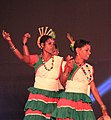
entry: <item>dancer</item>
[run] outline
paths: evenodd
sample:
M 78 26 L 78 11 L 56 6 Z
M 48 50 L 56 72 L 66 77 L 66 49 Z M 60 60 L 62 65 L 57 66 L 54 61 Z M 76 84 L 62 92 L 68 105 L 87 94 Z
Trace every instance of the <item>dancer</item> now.
M 71 43 L 71 50 L 76 53 L 73 61 L 72 63 L 74 67 L 72 71 L 70 73 L 66 71 L 63 72 L 61 78 L 61 82 L 64 87 L 65 87 L 65 91 L 60 94 L 60 99 L 58 102 L 57 107 L 52 114 L 52 117 L 57 119 L 55 120 L 96 120 L 91 104 L 92 102 L 89 96 L 90 94 L 90 90 L 99 104 L 101 108 L 103 115 L 103 116 L 107 115 L 107 111 L 105 106 L 103 102 L 95 85 L 93 74 L 94 73 L 93 66 L 87 63 L 86 62 L 91 54 L 91 46 L 89 41 L 81 39 L 76 41 L 74 41 L 70 35 L 71 34 L 67 34 L 67 36 Z
M 62 67 L 63 57 L 53 55 L 53 51 L 55 47 L 55 44 L 54 33 L 51 28 L 48 31 L 48 27 L 40 27 L 39 30 L 40 35 L 38 38 L 37 43 L 38 47 L 42 50 L 42 52 L 39 56 L 38 54 L 30 55 L 29 50 L 28 52 L 27 42 L 28 38 L 30 38 L 31 37 L 29 33 L 24 34 L 23 41 L 23 50 L 24 54 L 23 56 L 15 46 L 11 39 L 10 34 L 4 31 L 2 33 L 3 37 L 7 40 L 10 45 L 11 48 L 15 55 L 21 60 L 29 65 L 33 66 L 33 67 L 35 70 L 35 79 L 34 86 L 28 89 L 30 93 L 24 109 L 25 111 L 25 115 L 24 120 L 50 120 L 50 117 L 52 112 L 55 108 L 57 104 L 58 100 L 59 82 L 59 78 L 62 71 Z

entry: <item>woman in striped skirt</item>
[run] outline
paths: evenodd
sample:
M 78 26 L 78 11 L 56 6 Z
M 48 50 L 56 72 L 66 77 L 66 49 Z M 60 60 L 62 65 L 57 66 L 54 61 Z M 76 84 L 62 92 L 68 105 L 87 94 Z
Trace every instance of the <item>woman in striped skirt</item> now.
M 61 81 L 62 85 L 65 87 L 65 91 L 60 94 L 60 99 L 58 102 L 57 107 L 52 114 L 52 118 L 56 118 L 56 120 L 96 120 L 91 104 L 92 102 L 89 96 L 90 94 L 90 88 L 92 92 L 92 93 L 99 104 L 102 110 L 103 115 L 107 115 L 106 107 L 105 106 L 102 101 L 97 89 L 95 85 L 93 74 L 94 73 L 93 66 L 85 62 L 88 60 L 88 59 L 91 53 L 91 46 L 89 41 L 83 40 L 79 40 L 75 41 L 75 44 L 71 39 L 72 44 L 71 48 L 75 53 L 75 59 L 71 61 L 69 55 L 68 60 L 72 62 L 73 66 L 73 70 L 69 73 L 69 72 L 66 68 L 65 70 L 62 74 Z
M 55 42 L 54 35 L 52 29 L 48 30 L 48 28 L 47 26 L 44 30 L 43 26 L 42 28 L 39 28 L 40 35 L 38 38 L 37 44 L 40 49 L 41 47 L 42 52 L 39 56 L 38 54 L 30 55 L 30 54 L 28 50 L 27 43 L 28 38 L 30 38 L 30 34 L 28 33 L 25 34 L 23 38 L 23 49 L 24 55 L 22 55 L 19 51 L 14 45 L 11 39 L 10 34 L 4 31 L 2 33 L 3 37 L 9 42 L 11 48 L 16 56 L 21 60 L 33 67 L 35 71 L 35 79 L 34 86 L 29 88 L 29 96 L 24 109 L 25 111 L 25 115 L 24 120 L 50 120 L 50 118 L 51 114 L 56 107 L 58 100 L 59 89 L 61 84 L 59 82 L 59 78 L 61 74 L 62 68 L 63 57 L 57 56 L 58 55 L 53 55 L 53 51 L 55 48 Z

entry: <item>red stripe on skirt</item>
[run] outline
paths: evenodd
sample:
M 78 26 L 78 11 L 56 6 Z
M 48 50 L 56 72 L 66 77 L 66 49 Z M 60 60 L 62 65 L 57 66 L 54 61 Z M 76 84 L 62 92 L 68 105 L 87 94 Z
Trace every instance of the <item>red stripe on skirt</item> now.
M 29 101 L 33 100 L 37 101 L 38 100 L 43 101 L 47 103 L 57 103 L 58 101 L 58 99 L 56 98 L 50 98 L 40 94 L 34 94 L 30 93 L 28 100 Z
M 70 118 L 56 118 L 56 120 L 74 120 L 76 119 Z
M 29 109 L 25 112 L 25 116 L 30 115 L 37 115 L 42 116 L 48 119 L 50 119 L 50 116 L 52 115 L 48 114 L 43 114 L 41 111 L 37 110 L 33 110 Z
M 58 108 L 63 107 L 69 107 L 73 109 L 76 109 L 78 111 L 83 111 L 81 110 L 88 111 L 90 111 L 88 110 L 93 111 L 91 105 L 87 103 L 82 102 L 82 100 L 80 100 L 76 102 L 77 101 L 68 100 L 64 98 L 61 98 L 58 103 L 58 107 L 57 105 Z

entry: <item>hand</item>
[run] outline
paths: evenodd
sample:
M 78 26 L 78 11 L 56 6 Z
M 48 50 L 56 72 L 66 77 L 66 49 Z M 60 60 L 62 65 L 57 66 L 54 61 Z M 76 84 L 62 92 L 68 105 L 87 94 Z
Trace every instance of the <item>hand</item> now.
M 72 56 L 68 55 L 66 58 L 66 62 L 68 62 L 66 64 L 68 65 L 66 66 L 70 68 L 70 72 L 71 72 L 73 68 L 74 60 Z
M 26 44 L 28 40 L 29 37 L 30 39 L 31 35 L 29 33 L 25 33 L 22 40 L 23 44 Z
M 12 41 L 11 40 L 10 34 L 6 32 L 3 30 L 2 33 L 3 38 L 8 41 Z
M 73 59 L 73 57 L 69 55 L 66 57 L 66 61 L 74 60 Z
M 73 38 L 70 34 L 71 33 L 67 33 L 67 36 L 68 40 L 72 43 L 70 44 L 74 44 L 74 42 L 75 42 Z

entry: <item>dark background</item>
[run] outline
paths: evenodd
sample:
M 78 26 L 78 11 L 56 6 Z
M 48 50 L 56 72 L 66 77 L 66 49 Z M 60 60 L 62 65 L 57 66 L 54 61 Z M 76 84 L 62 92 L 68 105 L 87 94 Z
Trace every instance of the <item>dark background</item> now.
M 34 81 L 34 70 L 25 64 L 20 61 L 13 53 L 10 49 L 8 43 L 2 38 L 1 33 L 3 29 L 11 34 L 14 43 L 18 49 L 22 52 L 22 37 L 25 32 L 29 32 L 32 36 L 28 43 L 29 49 L 32 54 L 39 53 L 41 52 L 36 45 L 36 41 L 38 34 L 38 27 L 43 26 L 48 26 L 55 30 L 57 35 L 56 39 L 58 47 L 60 51 L 60 55 L 65 58 L 68 54 L 72 54 L 69 48 L 69 42 L 66 37 L 66 32 L 70 32 L 72 36 L 76 39 L 82 38 L 91 41 L 92 45 L 92 54 L 88 62 L 94 66 L 95 72 L 95 82 L 97 87 L 107 80 L 107 79 L 111 77 L 111 0 L 20 0 L 0 0 L 0 78 L 1 76 L 0 83 L 0 120 L 22 120 L 24 115 L 24 106 L 28 96 L 28 90 L 27 92 L 28 87 L 32 86 Z M 109 113 L 111 116 L 111 89 L 105 93 L 102 97 L 102 99 L 106 105 Z M 97 118 L 101 115 L 101 110 L 96 101 L 93 104 L 94 111 Z M 107 85 L 111 88 L 111 84 Z M 105 87 L 103 90 L 107 89 Z

